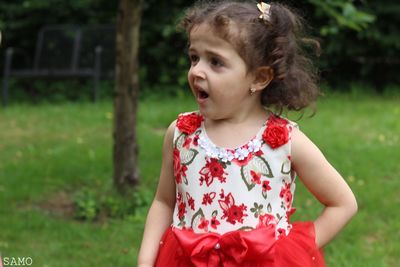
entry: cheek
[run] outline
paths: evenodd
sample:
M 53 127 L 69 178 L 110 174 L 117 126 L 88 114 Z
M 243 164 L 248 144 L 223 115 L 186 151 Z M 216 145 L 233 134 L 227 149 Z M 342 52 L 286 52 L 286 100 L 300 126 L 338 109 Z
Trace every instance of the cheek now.
M 187 74 L 187 79 L 189 86 L 190 91 L 194 94 L 192 95 L 195 95 L 194 82 L 194 77 L 190 70 L 189 70 Z
M 189 83 L 190 86 L 192 86 L 193 82 L 193 75 L 191 71 L 191 69 L 189 69 L 187 73 L 187 79 Z

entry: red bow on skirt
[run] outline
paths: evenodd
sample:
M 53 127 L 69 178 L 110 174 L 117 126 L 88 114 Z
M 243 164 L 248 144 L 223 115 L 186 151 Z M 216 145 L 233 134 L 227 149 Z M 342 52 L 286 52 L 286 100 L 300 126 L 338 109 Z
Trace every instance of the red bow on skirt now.
M 183 231 L 176 228 L 172 230 L 181 246 L 184 252 L 182 256 L 189 256 L 192 263 L 196 266 L 202 267 L 211 266 L 221 266 L 228 267 L 239 266 L 244 261 L 258 261 L 261 259 L 265 261 L 271 260 L 273 263 L 275 236 L 275 231 L 273 227 L 264 227 L 250 231 L 236 231 L 230 232 L 220 235 L 213 233 L 205 234 L 198 234 L 191 231 Z

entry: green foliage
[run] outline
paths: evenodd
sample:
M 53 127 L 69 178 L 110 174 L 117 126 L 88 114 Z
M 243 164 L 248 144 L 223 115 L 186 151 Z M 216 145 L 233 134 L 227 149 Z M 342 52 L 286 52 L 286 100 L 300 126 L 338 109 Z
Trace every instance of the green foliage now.
M 348 83 L 354 81 L 362 81 L 371 85 L 380 92 L 387 86 L 400 83 L 400 79 L 397 74 L 400 62 L 400 36 L 399 28 L 395 25 L 400 25 L 400 19 L 398 15 L 400 11 L 400 2 L 393 0 L 377 1 L 360 1 L 352 2 L 344 0 L 340 1 L 336 0 L 326 1 L 308 0 L 316 5 L 310 19 L 311 25 L 318 26 L 316 34 L 321 37 L 323 53 L 320 62 L 323 78 L 328 81 L 336 88 L 346 88 Z
M 316 10 L 316 16 L 319 16 L 331 18 L 328 25 L 322 25 L 320 28 L 320 32 L 322 36 L 330 35 L 331 34 L 335 35 L 343 28 L 348 28 L 356 31 L 360 31 L 367 28 L 376 18 L 372 15 L 362 11 L 356 8 L 352 2 L 345 0 L 337 1 L 307 0 L 315 6 Z
M 75 209 L 75 216 L 77 219 L 88 220 L 90 221 L 95 219 L 100 209 L 99 204 L 96 199 L 95 192 L 89 190 L 85 190 L 80 192 L 76 195 L 74 199 Z
M 122 195 L 114 191 L 105 191 L 98 188 L 85 188 L 76 193 L 73 199 L 74 207 L 74 217 L 77 219 L 87 221 L 100 221 L 108 218 L 123 219 L 129 216 L 134 216 L 148 207 L 152 199 L 152 192 L 137 189 L 124 195 Z
M 141 81 L 144 88 L 163 88 L 163 92 L 175 93 L 177 89 L 186 87 L 186 75 L 189 64 L 186 53 L 187 41 L 183 34 L 178 32 L 176 27 L 184 9 L 193 4 L 185 0 L 164 1 L 149 0 L 144 2 L 142 21 L 140 44 Z
M 281 2 L 294 7 L 304 16 L 311 26 L 311 33 L 321 41 L 322 54 L 318 62 L 323 80 L 333 84 L 335 88 L 346 88 L 345 84 L 354 81 L 361 81 L 371 84 L 380 90 L 387 85 L 400 83 L 400 76 L 396 74 L 400 63 L 400 45 L 399 22 L 400 3 L 396 0 L 372 1 L 360 0 L 356 1 L 344 0 L 309 0 L 305 1 L 281 0 Z M 183 13 L 184 9 L 193 4 L 193 1 L 176 0 L 172 1 L 162 1 L 151 0 L 144 1 L 140 41 L 140 77 L 142 89 L 150 91 L 155 90 L 175 94 L 187 86 L 186 77 L 187 69 L 189 65 L 186 53 L 186 37 L 176 31 L 176 25 Z M 17 0 L 0 2 L 0 28 L 3 33 L 3 47 L 13 46 L 22 48 L 33 55 L 37 32 L 44 25 L 62 23 L 83 25 L 90 24 L 115 24 L 118 1 L 98 0 L 89 0 L 85 1 L 77 0 L 66 1 L 58 0 Z M 43 94 L 51 94 L 50 91 Z

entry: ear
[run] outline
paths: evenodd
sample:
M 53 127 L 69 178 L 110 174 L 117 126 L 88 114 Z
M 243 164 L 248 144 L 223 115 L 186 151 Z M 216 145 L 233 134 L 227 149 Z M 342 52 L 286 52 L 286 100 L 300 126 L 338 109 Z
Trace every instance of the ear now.
M 274 73 L 272 68 L 268 66 L 263 66 L 258 68 L 257 68 L 254 73 L 254 80 L 252 84 L 252 88 L 256 89 L 256 91 L 261 91 L 266 88 L 273 79 L 274 77 Z

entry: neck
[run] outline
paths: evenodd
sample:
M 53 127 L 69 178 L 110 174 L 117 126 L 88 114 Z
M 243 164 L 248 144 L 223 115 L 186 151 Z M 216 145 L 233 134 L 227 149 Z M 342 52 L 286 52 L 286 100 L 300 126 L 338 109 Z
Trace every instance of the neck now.
M 229 125 L 231 126 L 257 123 L 258 122 L 262 122 L 262 123 L 266 120 L 269 115 L 270 112 L 267 110 L 260 104 L 261 105 L 252 106 L 251 105 L 249 109 L 245 109 L 241 108 L 231 114 L 215 119 L 207 119 L 205 120 L 209 123 L 214 123 L 224 125 Z

